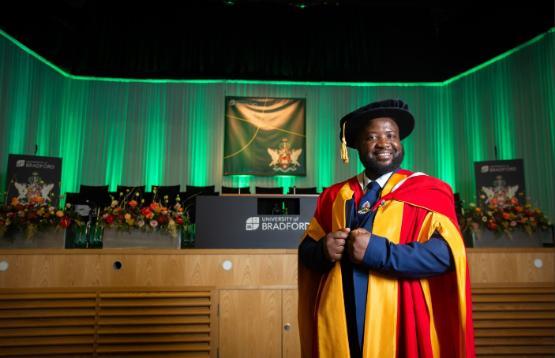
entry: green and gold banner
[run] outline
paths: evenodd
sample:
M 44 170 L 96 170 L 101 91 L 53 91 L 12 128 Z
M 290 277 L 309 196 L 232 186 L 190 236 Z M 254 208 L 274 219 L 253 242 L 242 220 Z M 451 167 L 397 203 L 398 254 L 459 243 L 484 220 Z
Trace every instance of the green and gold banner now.
M 306 175 L 305 106 L 305 99 L 236 97 L 226 97 L 224 160 L 224 175 L 258 175 L 262 176 L 287 175 L 302 176 Z

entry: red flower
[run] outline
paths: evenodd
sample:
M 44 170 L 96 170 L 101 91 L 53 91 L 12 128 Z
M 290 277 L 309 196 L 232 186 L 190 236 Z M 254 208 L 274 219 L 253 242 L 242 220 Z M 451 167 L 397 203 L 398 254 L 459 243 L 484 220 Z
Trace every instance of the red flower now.
M 27 218 L 30 220 L 36 219 L 38 217 L 37 213 L 33 211 L 29 211 L 27 214 Z
M 64 217 L 60 222 L 60 226 L 64 228 L 70 227 L 69 226 L 71 222 L 71 221 L 68 217 Z
M 103 218 L 106 223 L 111 224 L 112 224 L 114 220 L 114 216 L 110 214 L 107 215 Z
M 128 205 L 133 208 L 135 208 L 138 204 L 139 203 L 135 200 L 132 200 L 128 202 Z
M 494 222 L 490 222 L 492 221 L 488 222 L 487 226 L 490 230 L 495 231 L 497 228 L 497 224 Z
M 146 207 L 141 209 L 141 214 L 147 218 L 148 219 L 149 219 L 153 218 L 154 214 L 153 213 L 149 208 Z
M 183 225 L 184 223 L 184 221 L 182 217 L 179 216 L 175 218 L 175 222 L 179 225 Z

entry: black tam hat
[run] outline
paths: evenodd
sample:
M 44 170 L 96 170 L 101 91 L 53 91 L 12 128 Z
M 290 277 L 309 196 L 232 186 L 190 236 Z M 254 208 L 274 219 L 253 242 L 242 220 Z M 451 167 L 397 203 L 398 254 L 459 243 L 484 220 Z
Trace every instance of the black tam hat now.
M 391 99 L 377 101 L 359 108 L 341 118 L 340 123 L 340 138 L 342 141 L 342 158 L 347 164 L 348 160 L 346 147 L 356 148 L 357 140 L 361 127 L 373 118 L 388 117 L 393 119 L 399 128 L 399 135 L 401 140 L 405 138 L 414 130 L 414 117 L 409 111 L 408 105 L 401 100 Z

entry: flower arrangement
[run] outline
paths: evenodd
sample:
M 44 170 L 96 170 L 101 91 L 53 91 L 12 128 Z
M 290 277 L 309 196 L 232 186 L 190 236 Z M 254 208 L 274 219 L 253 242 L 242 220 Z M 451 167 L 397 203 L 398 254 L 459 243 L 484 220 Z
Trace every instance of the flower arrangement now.
M 144 200 L 140 198 L 140 193 L 127 190 L 126 194 L 120 193 L 119 201 L 112 197 L 111 205 L 101 210 L 96 224 L 104 229 L 109 228 L 120 230 L 130 231 L 136 229 L 146 231 L 162 230 L 175 237 L 178 232 L 189 224 L 189 216 L 181 205 L 179 195 L 176 199 L 176 203 L 172 208 L 168 207 L 169 201 L 167 195 L 161 200 L 157 200 L 155 190 L 153 200 L 150 204 L 146 204 Z
M 515 195 L 508 200 L 500 201 L 495 198 L 490 198 L 487 201 L 485 196 L 481 194 L 480 198 L 484 203 L 480 206 L 471 202 L 467 208 L 463 209 L 462 217 L 460 221 L 462 231 L 468 230 L 477 231 L 481 229 L 486 229 L 495 232 L 508 234 L 510 236 L 511 232 L 518 230 L 522 230 L 530 234 L 539 230 L 547 230 L 552 224 L 543 212 L 538 208 L 533 207 L 529 201 L 522 205 L 519 200 Z M 524 193 L 519 193 L 518 196 L 522 198 Z
M 69 203 L 64 208 L 57 208 L 53 206 L 40 196 L 37 196 L 25 201 L 21 201 L 16 197 L 12 198 L 10 202 L 0 206 L 0 237 L 4 236 L 8 233 L 20 230 L 25 232 L 26 237 L 30 238 L 38 232 L 51 227 L 61 229 L 65 229 L 73 223 L 80 225 L 84 225 Z

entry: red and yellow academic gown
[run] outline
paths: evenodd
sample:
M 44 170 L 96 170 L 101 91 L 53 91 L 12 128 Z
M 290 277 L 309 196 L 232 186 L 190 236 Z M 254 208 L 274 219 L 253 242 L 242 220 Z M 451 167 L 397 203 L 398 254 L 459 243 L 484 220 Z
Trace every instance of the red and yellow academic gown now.
M 469 275 L 464 244 L 455 215 L 452 190 L 447 184 L 433 177 L 400 169 L 393 174 L 384 187 L 380 198 L 373 209 L 377 210 L 373 225 L 373 233 L 397 244 L 427 241 L 436 230 L 449 246 L 454 261 L 454 270 L 432 278 L 420 279 L 399 279 L 369 272 L 362 354 L 363 358 L 410 357 L 471 357 L 475 356 L 474 345 Z M 337 261 L 329 272 L 322 274 L 306 268 L 299 262 L 299 320 L 302 357 L 350 357 L 342 279 L 341 265 Z M 347 181 L 336 184 L 325 190 L 319 198 L 316 211 L 304 236 L 317 240 L 346 226 L 346 202 L 354 198 L 357 207 L 363 192 L 356 176 Z

